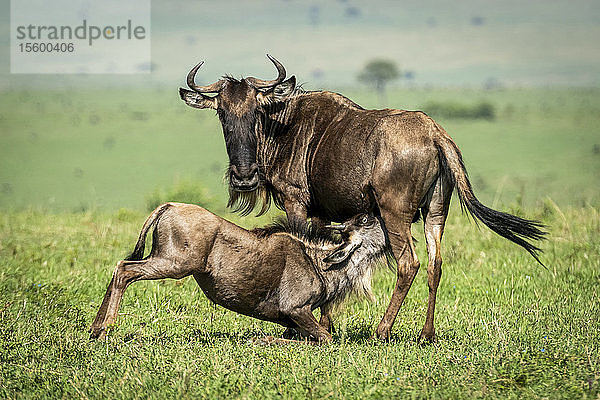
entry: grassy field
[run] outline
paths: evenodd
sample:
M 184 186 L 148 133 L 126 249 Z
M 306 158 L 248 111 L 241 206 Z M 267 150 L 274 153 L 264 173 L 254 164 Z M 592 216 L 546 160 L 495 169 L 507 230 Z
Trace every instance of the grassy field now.
M 455 210 L 448 225 L 444 244 L 445 266 L 438 297 L 437 318 L 438 344 L 421 347 L 414 341 L 424 321 L 427 293 L 425 272 L 421 271 L 396 322 L 390 344 L 370 339 L 389 299 L 395 274 L 382 270 L 375 279 L 376 302 L 354 301 L 336 317 L 337 332 L 333 344 L 320 347 L 297 345 L 267 347 L 250 344 L 251 338 L 282 334 L 282 327 L 244 317 L 211 305 L 192 279 L 135 283 L 126 292 L 118 324 L 105 342 L 90 341 L 87 332 L 111 275 L 113 265 L 131 249 L 145 215 L 138 212 L 49 214 L 29 211 L 3 214 L 0 221 L 0 398 L 168 398 L 388 398 L 396 396 L 446 398 L 597 398 L 600 394 L 600 302 L 598 284 L 600 280 L 600 210 L 587 208 L 563 211 L 551 204 L 529 217 L 541 218 L 552 227 L 550 239 L 544 246 L 547 271 L 513 245 L 485 230 L 479 231 Z M 421 260 L 425 258 L 420 225 L 415 228 Z
M 131 250 L 150 204 L 164 200 L 192 200 L 246 227 L 264 225 L 273 215 L 240 218 L 225 211 L 226 191 L 222 178 L 227 158 L 215 112 L 186 109 L 174 90 L 110 91 L 85 89 L 50 92 L 4 91 L 0 101 L 0 398 L 232 398 L 389 398 L 393 396 L 447 398 L 600 398 L 600 214 L 600 90 L 571 89 L 455 90 L 404 89 L 388 93 L 387 106 L 419 110 L 432 101 L 469 105 L 484 101 L 494 105 L 495 120 L 438 119 L 461 147 L 477 194 L 485 204 L 544 221 L 550 228 L 549 240 L 543 244 L 546 270 L 538 265 L 520 248 L 471 223 L 454 204 L 443 241 L 444 272 L 439 290 L 436 320 L 439 343 L 421 348 L 415 341 L 424 321 L 427 295 L 425 266 L 421 270 L 394 327 L 390 344 L 370 339 L 389 301 L 396 276 L 387 270 L 377 274 L 374 286 L 376 302 L 352 301 L 337 317 L 334 344 L 318 347 L 299 345 L 266 347 L 251 345 L 251 338 L 281 334 L 284 328 L 238 315 L 211 304 L 192 280 L 135 283 L 126 293 L 117 327 L 104 342 L 89 341 L 87 331 L 99 306 L 114 265 Z M 375 94 L 349 90 L 343 92 L 366 107 L 379 106 Z M 421 223 L 413 228 L 421 261 L 426 259 Z

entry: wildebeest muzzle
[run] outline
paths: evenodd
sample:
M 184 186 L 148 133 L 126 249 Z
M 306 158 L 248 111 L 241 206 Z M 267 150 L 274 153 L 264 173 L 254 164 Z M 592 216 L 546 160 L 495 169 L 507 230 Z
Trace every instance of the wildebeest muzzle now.
M 234 164 L 231 164 L 230 169 L 230 184 L 233 189 L 237 191 L 252 191 L 258 188 L 259 182 L 259 169 L 257 163 L 253 163 L 249 165 L 239 166 L 239 167 Z

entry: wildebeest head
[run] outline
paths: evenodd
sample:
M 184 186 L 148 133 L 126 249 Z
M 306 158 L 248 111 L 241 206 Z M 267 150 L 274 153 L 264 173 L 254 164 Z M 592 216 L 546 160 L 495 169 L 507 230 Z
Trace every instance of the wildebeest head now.
M 210 108 L 216 110 L 222 125 L 229 161 L 228 175 L 230 186 L 233 190 L 240 192 L 254 191 L 260 184 L 260 169 L 257 162 L 256 127 L 260 107 L 289 94 L 295 89 L 295 76 L 285 81 L 286 71 L 282 64 L 268 54 L 267 56 L 277 68 L 278 76 L 275 80 L 263 80 L 253 77 L 249 77 L 238 80 L 227 76 L 212 84 L 205 86 L 195 85 L 195 76 L 203 61 L 194 67 L 187 76 L 187 83 L 191 91 L 180 87 L 180 97 L 190 106 L 196 108 Z M 216 93 L 210 97 L 205 93 Z

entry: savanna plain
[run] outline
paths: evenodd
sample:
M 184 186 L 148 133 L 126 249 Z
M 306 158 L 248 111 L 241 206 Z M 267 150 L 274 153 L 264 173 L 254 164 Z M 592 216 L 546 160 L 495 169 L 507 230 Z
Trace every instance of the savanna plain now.
M 546 269 L 535 262 L 526 252 L 463 215 L 454 198 L 441 249 L 444 263 L 436 311 L 437 344 L 422 346 L 415 341 L 424 322 L 427 301 L 426 256 L 421 222 L 412 227 L 422 267 L 395 322 L 390 343 L 371 338 L 386 307 L 395 282 L 395 273 L 382 268 L 374 278 L 375 302 L 353 298 L 335 317 L 334 343 L 320 346 L 297 344 L 269 346 L 254 345 L 251 339 L 283 333 L 282 327 L 235 314 L 210 303 L 192 279 L 139 282 L 127 289 L 117 322 L 105 341 L 90 340 L 88 331 L 117 261 L 131 251 L 149 209 L 164 201 L 195 202 L 245 227 L 262 226 L 279 214 L 275 209 L 260 218 L 235 216 L 226 209 L 227 190 L 223 178 L 228 159 L 215 112 L 192 110 L 179 101 L 176 90 L 107 90 L 91 89 L 53 91 L 3 90 L 0 101 L 0 398 L 383 398 L 600 398 L 600 189 L 600 89 L 394 89 L 383 102 L 388 107 L 426 110 L 443 125 L 461 148 L 476 193 L 483 204 L 546 223 L 549 238 L 541 244 Z M 367 108 L 382 106 L 374 93 L 349 89 L 341 92 Z M 463 112 L 486 109 L 487 113 Z

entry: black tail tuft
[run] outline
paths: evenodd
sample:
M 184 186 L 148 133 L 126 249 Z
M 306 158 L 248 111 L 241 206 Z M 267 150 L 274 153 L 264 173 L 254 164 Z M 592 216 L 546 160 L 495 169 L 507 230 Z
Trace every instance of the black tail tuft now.
M 537 241 L 545 239 L 546 232 L 542 230 L 545 226 L 538 221 L 524 219 L 510 214 L 494 210 L 480 203 L 476 198 L 464 201 L 465 206 L 472 215 L 481 221 L 493 231 L 503 237 L 521 246 L 531 254 L 538 263 L 545 267 L 537 255 L 543 250 L 525 239 L 528 239 Z
M 463 210 L 466 208 L 471 215 L 482 222 L 497 234 L 521 246 L 531 254 L 537 262 L 546 268 L 537 255 L 543 251 L 539 248 L 528 240 L 538 241 L 544 239 L 547 233 L 542 229 L 546 226 L 538 221 L 525 219 L 506 213 L 494 210 L 480 203 L 475 196 L 460 152 L 457 146 L 440 127 L 442 133 L 439 137 L 437 144 L 439 151 L 441 168 L 443 172 L 453 184 L 456 187 Z

